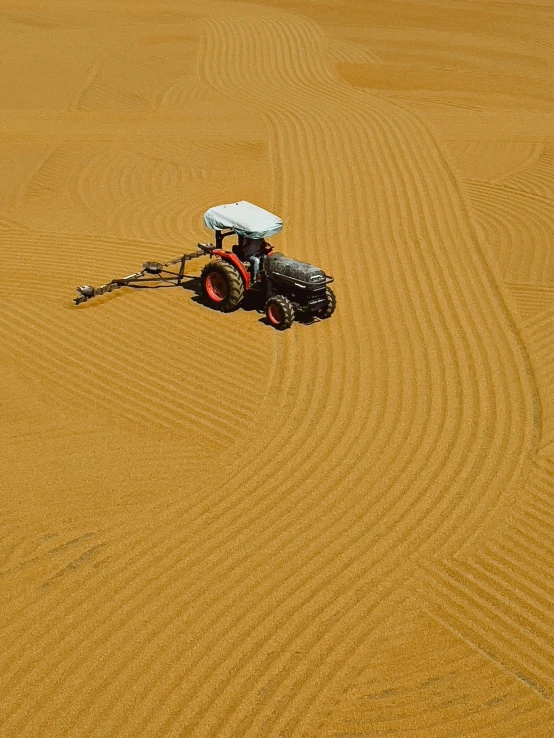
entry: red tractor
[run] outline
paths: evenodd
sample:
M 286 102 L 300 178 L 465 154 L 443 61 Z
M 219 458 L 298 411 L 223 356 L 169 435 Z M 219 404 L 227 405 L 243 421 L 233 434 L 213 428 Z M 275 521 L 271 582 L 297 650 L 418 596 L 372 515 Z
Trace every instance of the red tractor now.
M 254 296 L 264 308 L 268 323 L 279 329 L 289 328 L 296 318 L 325 319 L 333 314 L 337 302 L 329 285 L 334 280 L 317 267 L 288 258 L 274 251 L 265 240 L 282 229 L 281 219 L 265 210 L 245 201 L 212 208 L 205 213 L 204 220 L 207 227 L 215 230 L 215 244 L 199 244 L 196 252 L 185 254 L 166 263 L 146 262 L 141 271 L 110 282 L 97 288 L 85 285 L 77 288 L 78 295 L 74 300 L 76 305 L 125 286 L 134 287 L 167 286 L 182 285 L 184 279 L 195 279 L 184 273 L 187 261 L 209 255 L 210 261 L 203 269 L 200 277 L 201 293 L 206 304 L 225 313 L 236 309 L 247 294 Z M 229 252 L 223 249 L 223 239 L 236 235 L 238 241 Z M 178 264 L 180 268 L 176 272 L 169 268 Z
M 203 217 L 206 226 L 215 230 L 215 246 L 199 244 L 199 248 L 205 251 L 213 259 L 204 268 L 201 275 L 201 289 L 205 302 L 215 309 L 230 311 L 239 306 L 247 291 L 263 298 L 268 323 L 279 329 L 288 329 L 296 318 L 303 317 L 324 319 L 330 317 L 335 310 L 336 299 L 329 285 L 334 280 L 320 269 L 311 265 L 291 259 L 275 252 L 265 239 L 279 232 L 282 228 L 282 219 L 246 201 L 210 208 Z M 238 241 L 229 252 L 223 249 L 223 239 L 236 234 Z

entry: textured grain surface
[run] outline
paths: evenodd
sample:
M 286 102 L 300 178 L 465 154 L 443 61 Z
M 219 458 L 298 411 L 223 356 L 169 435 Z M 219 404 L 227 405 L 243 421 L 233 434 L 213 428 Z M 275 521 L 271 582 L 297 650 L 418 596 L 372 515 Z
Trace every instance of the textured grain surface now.
M 153 2 L 8 2 L 1 12 L 0 247 L 5 268 L 0 290 L 2 522 L 0 635 L 0 733 L 7 737 L 305 738 L 363 736 L 546 738 L 554 733 L 553 564 L 554 460 L 554 208 L 551 8 L 535 3 L 396 2 Z M 220 315 L 201 307 L 190 290 L 121 291 L 76 309 L 71 306 L 72 287 L 128 273 L 150 258 L 164 261 L 206 238 L 201 215 L 208 206 L 242 198 L 282 215 L 286 229 L 273 240 L 278 249 L 334 274 L 339 307 L 333 320 L 277 334 L 251 310 Z

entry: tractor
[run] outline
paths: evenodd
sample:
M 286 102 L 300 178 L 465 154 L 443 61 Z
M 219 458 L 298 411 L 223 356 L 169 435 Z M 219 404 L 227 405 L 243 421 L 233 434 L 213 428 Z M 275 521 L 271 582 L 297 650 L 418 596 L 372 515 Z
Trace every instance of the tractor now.
M 290 327 L 296 318 L 329 318 L 333 313 L 337 302 L 329 285 L 334 280 L 319 268 L 284 256 L 274 251 L 265 239 L 279 232 L 283 228 L 281 219 L 265 210 L 245 201 L 212 208 L 205 213 L 204 224 L 215 231 L 215 246 L 198 244 L 212 259 L 203 269 L 201 276 L 201 289 L 205 302 L 213 308 L 226 312 L 236 309 L 242 302 L 247 292 L 261 298 L 267 320 L 273 326 L 282 330 Z M 246 246 L 256 242 L 260 244 L 259 253 L 254 254 L 260 263 L 257 279 L 253 280 L 252 265 L 245 260 L 244 254 Z M 223 239 L 237 235 L 237 242 L 229 252 L 223 249 Z
M 196 252 L 185 254 L 166 263 L 146 262 L 140 271 L 96 288 L 85 285 L 77 288 L 78 296 L 73 300 L 77 306 L 95 297 L 125 286 L 138 288 L 142 287 L 182 285 L 184 279 L 195 279 L 184 273 L 188 260 L 209 256 L 209 261 L 202 270 L 200 278 L 200 289 L 203 300 L 209 307 L 225 312 L 235 310 L 243 301 L 246 295 L 253 297 L 264 310 L 268 323 L 279 330 L 289 329 L 295 319 L 326 319 L 332 315 L 336 306 L 336 299 L 329 285 L 334 279 L 317 267 L 289 258 L 275 251 L 265 240 L 282 230 L 282 220 L 264 209 L 245 201 L 210 208 L 204 215 L 204 224 L 215 231 L 215 244 L 198 243 Z M 229 251 L 223 248 L 223 240 L 234 235 L 238 240 Z M 179 263 L 178 272 L 170 269 Z

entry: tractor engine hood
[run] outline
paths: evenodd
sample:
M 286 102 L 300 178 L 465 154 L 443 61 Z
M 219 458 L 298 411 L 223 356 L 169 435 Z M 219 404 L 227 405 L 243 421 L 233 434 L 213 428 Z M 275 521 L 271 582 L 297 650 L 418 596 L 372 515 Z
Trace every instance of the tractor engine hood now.
M 316 288 L 325 286 L 327 279 L 324 271 L 319 268 L 312 265 L 289 258 L 279 253 L 273 253 L 265 259 L 265 270 L 268 277 L 279 280 L 279 279 L 296 284 L 303 287 Z

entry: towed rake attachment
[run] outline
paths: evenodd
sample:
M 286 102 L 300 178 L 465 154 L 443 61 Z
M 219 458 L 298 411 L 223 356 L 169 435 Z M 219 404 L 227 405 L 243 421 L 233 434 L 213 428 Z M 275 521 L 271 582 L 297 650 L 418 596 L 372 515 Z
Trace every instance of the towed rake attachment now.
M 189 275 L 184 275 L 186 262 L 209 254 L 214 247 L 210 244 L 199 244 L 197 251 L 173 259 L 163 264 L 158 262 L 149 261 L 144 263 L 142 270 L 133 274 L 113 280 L 98 287 L 84 285 L 77 287 L 78 296 L 74 298 L 74 304 L 79 305 L 86 302 L 95 297 L 110 293 L 123 287 L 142 288 L 151 288 L 167 286 L 180 286 L 184 279 L 194 279 Z M 178 271 L 172 271 L 169 267 L 180 264 Z

